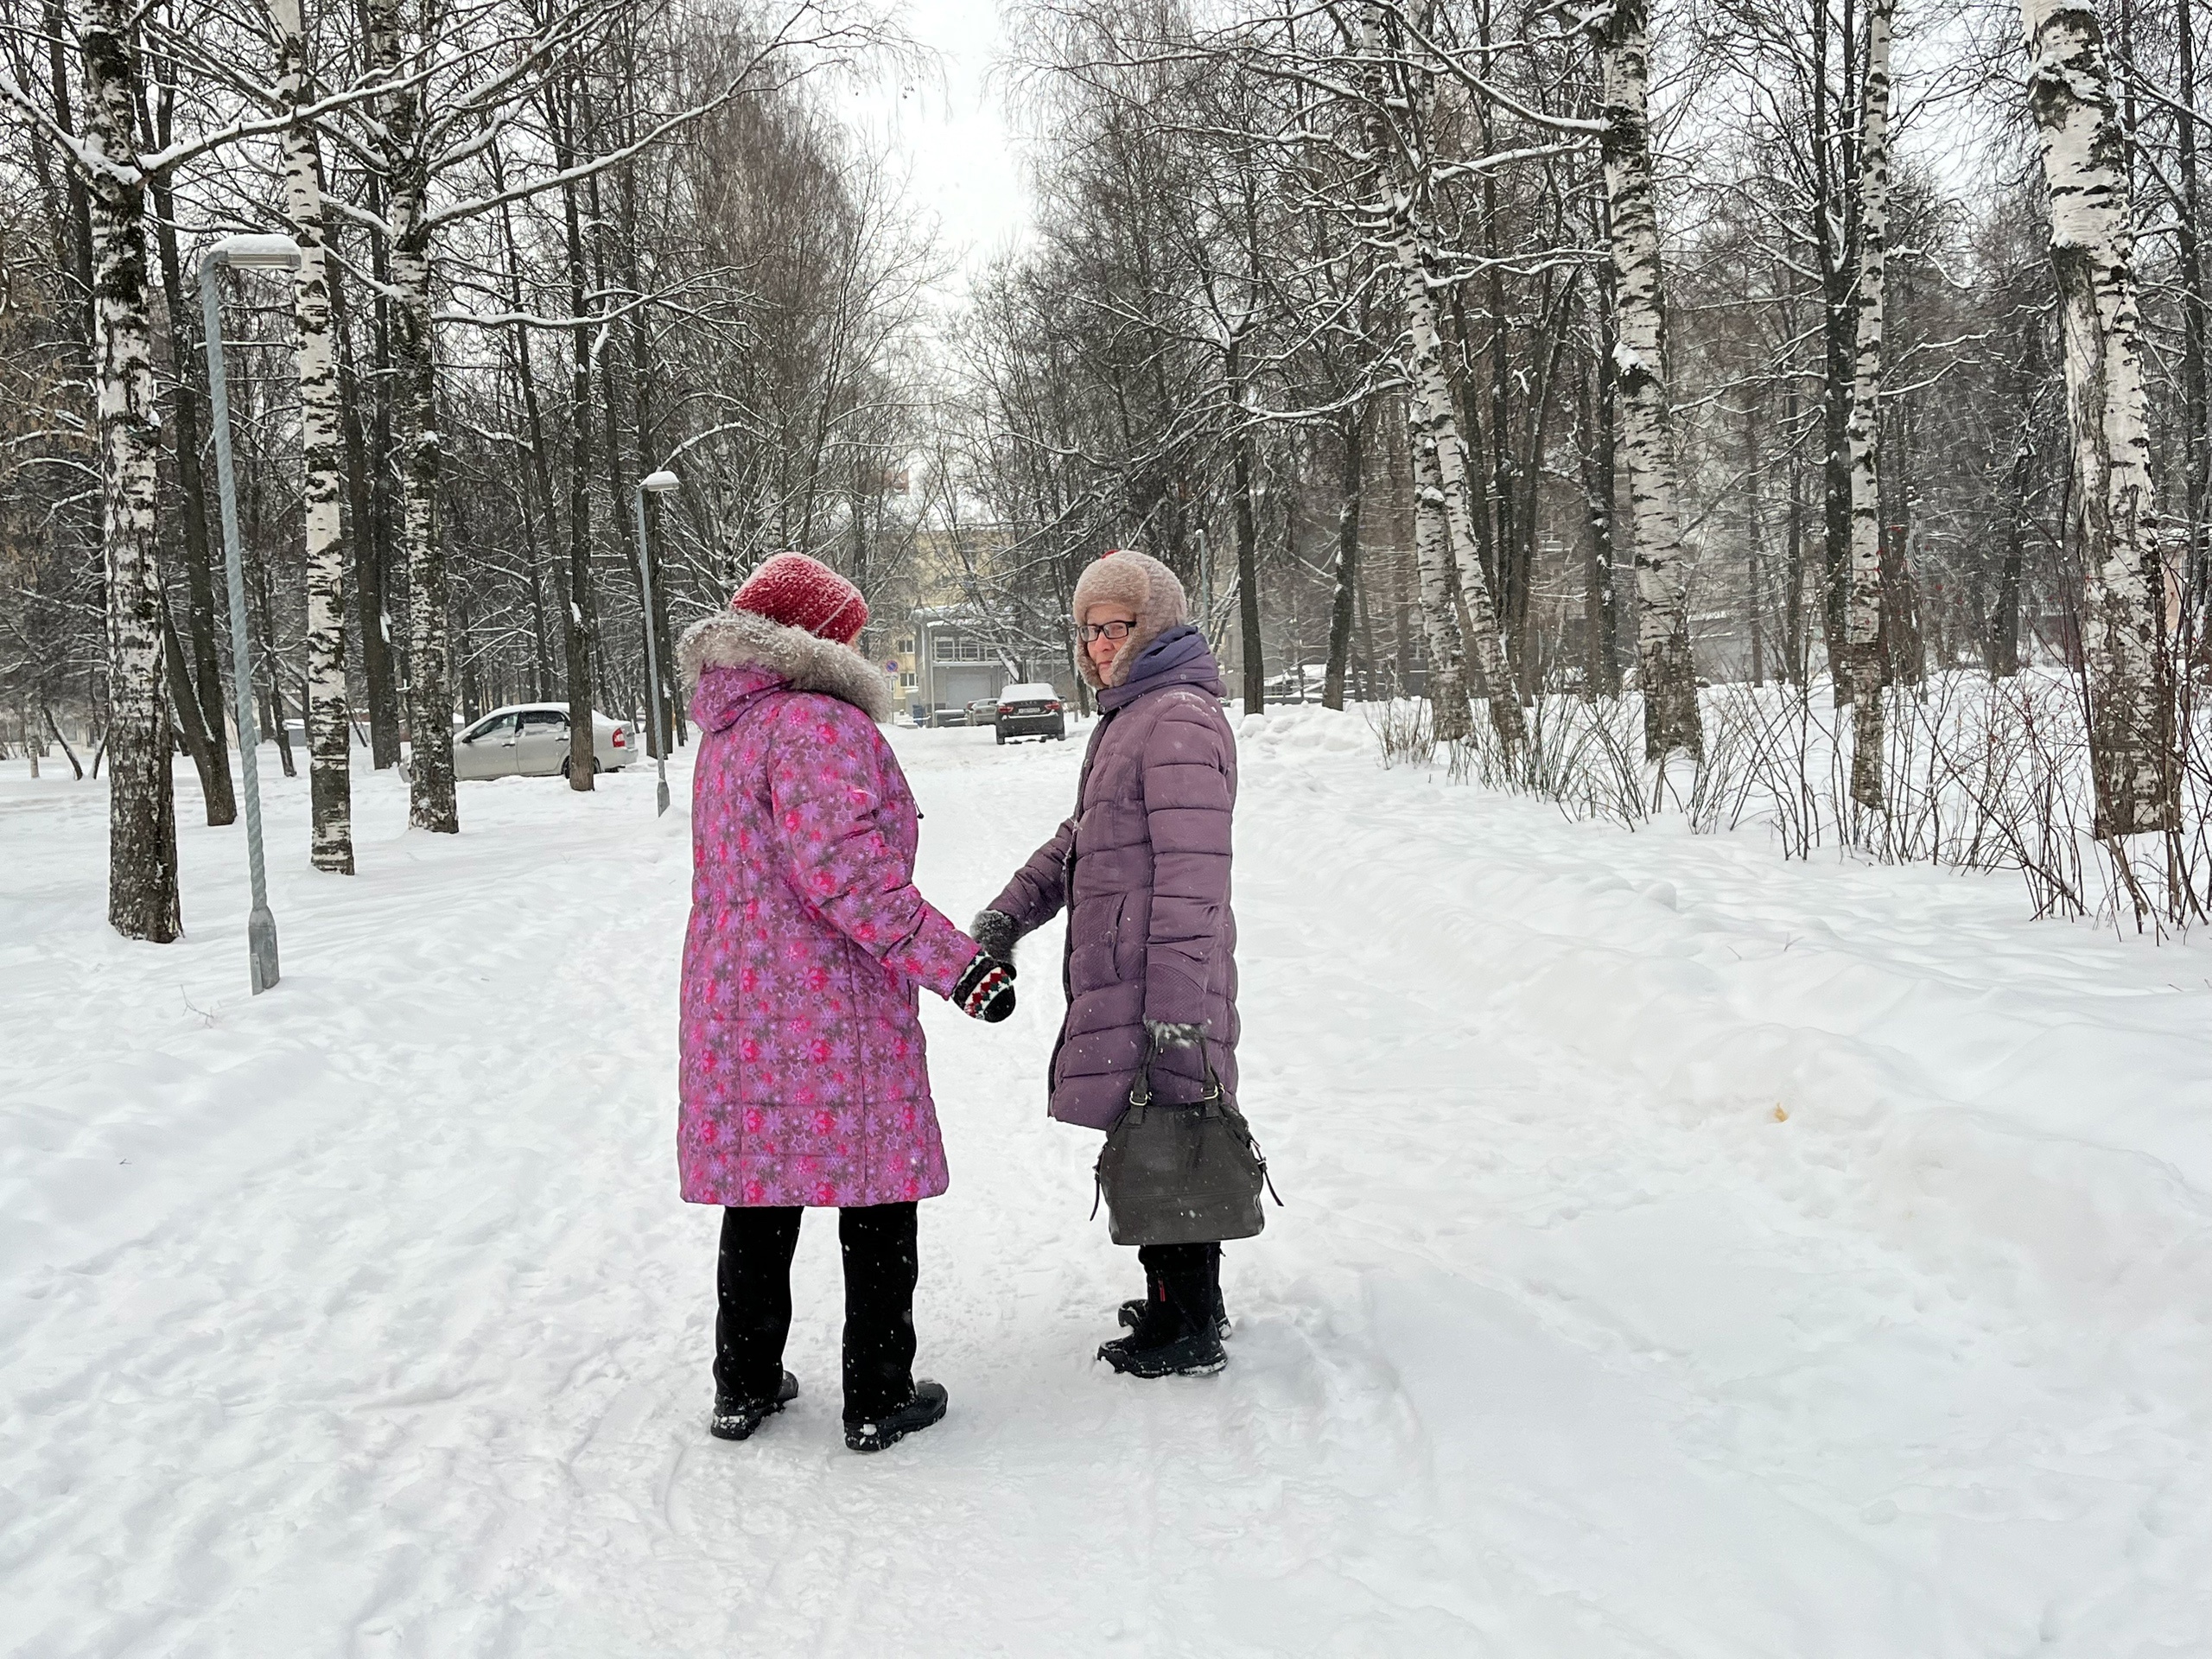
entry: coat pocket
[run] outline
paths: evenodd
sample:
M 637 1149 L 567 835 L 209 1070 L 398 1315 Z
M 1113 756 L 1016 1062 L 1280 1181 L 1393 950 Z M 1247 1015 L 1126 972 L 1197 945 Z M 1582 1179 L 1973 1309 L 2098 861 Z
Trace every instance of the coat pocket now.
M 1114 929 L 1112 956 L 1116 982 L 1128 982 L 1143 977 L 1149 933 L 1150 894 L 1133 890 L 1119 895 Z

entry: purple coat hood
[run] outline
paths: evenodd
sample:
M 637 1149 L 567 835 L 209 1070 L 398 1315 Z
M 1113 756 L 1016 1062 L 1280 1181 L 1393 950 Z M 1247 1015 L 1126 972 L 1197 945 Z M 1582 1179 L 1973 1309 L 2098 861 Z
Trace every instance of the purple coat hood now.
M 1202 635 L 1186 626 L 1161 635 L 1134 662 L 1126 682 L 1100 693 L 1101 719 L 1085 758 L 1076 812 L 1027 862 L 992 906 L 1026 933 L 1069 908 L 1064 979 L 1070 1003 L 1051 1067 L 1051 1116 L 1104 1130 L 1122 1113 L 1147 1047 L 1147 1023 L 1202 1027 L 1217 1074 L 1233 1099 L 1236 1084 L 1236 930 L 1230 903 L 1231 823 L 1237 782 L 1234 739 L 1220 704 L 1220 671 Z M 1154 1084 L 1162 1099 L 1189 1102 L 1204 1091 L 1204 1065 L 1196 1048 L 1172 1051 L 1154 1064 Z

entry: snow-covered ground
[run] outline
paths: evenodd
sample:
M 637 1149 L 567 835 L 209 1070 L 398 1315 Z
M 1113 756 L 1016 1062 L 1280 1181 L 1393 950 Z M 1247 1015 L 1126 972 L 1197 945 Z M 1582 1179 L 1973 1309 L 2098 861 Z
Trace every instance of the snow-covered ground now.
M 463 786 L 461 837 L 410 834 L 396 779 L 358 779 L 360 876 L 308 870 L 303 783 L 270 783 L 283 986 L 246 995 L 240 835 L 195 827 L 197 791 L 179 773 L 188 941 L 127 945 L 104 927 L 102 791 L 9 764 L 0 800 L 0 1612 L 15 1655 L 1304 1654 L 2125 1659 L 2212 1651 L 2212 951 L 2024 920 L 2015 881 L 1778 859 L 1762 837 L 1626 832 L 1375 765 L 1361 721 L 1307 708 L 1245 725 L 1238 846 L 1247 1104 L 1290 1205 L 1227 1257 L 1233 1363 L 1216 1378 L 1135 1383 L 1092 1363 L 1135 1267 L 1087 1217 L 1094 1138 L 1043 1119 L 1041 1073 L 1058 1007 L 1056 934 L 1025 947 L 1022 1009 L 1000 1028 L 927 1012 L 954 1190 L 923 1209 L 922 1368 L 951 1389 L 947 1421 L 879 1459 L 847 1454 L 837 1434 L 835 1229 L 814 1217 L 799 1247 L 796 1408 L 739 1446 L 705 1435 L 715 1214 L 675 1198 L 673 1001 L 689 863 L 682 811 L 654 823 L 649 772 L 582 798 L 537 779 Z M 924 809 L 924 889 L 964 918 L 1068 809 L 1080 743 L 995 749 L 987 731 L 897 734 Z

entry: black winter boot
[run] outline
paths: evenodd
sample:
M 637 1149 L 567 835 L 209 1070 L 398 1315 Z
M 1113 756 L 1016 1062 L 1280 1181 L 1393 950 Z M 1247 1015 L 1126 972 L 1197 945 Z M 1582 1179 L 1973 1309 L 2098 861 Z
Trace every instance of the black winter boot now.
M 709 1431 L 715 1438 L 740 1442 L 749 1438 L 767 1417 L 779 1412 L 798 1395 L 798 1384 L 793 1374 L 785 1371 L 773 1397 L 747 1399 L 718 1392 Z
M 1141 1253 L 1153 1291 L 1129 1336 L 1102 1345 L 1097 1354 L 1119 1373 L 1146 1378 L 1205 1375 L 1221 1370 L 1226 1362 L 1218 1329 L 1218 1294 L 1214 1268 L 1218 1246 L 1191 1244 L 1144 1247 Z
M 845 1420 L 845 1440 L 849 1450 L 864 1453 L 880 1452 L 910 1434 L 939 1421 L 946 1413 L 948 1391 L 937 1382 L 925 1380 L 916 1383 L 912 1397 L 902 1406 L 872 1421 Z

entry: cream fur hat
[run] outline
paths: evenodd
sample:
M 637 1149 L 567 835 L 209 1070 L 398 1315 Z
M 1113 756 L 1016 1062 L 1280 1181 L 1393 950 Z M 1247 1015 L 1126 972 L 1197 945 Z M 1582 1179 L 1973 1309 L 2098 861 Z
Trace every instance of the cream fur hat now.
M 1122 683 L 1137 656 L 1164 632 L 1189 620 L 1188 599 L 1180 582 L 1164 563 L 1141 551 L 1111 549 L 1085 569 L 1076 587 L 1071 605 L 1072 619 L 1078 626 L 1086 621 L 1090 607 L 1104 604 L 1127 609 L 1135 625 L 1109 666 L 1109 678 L 1102 681 L 1086 651 L 1078 651 L 1078 670 L 1095 690 Z

